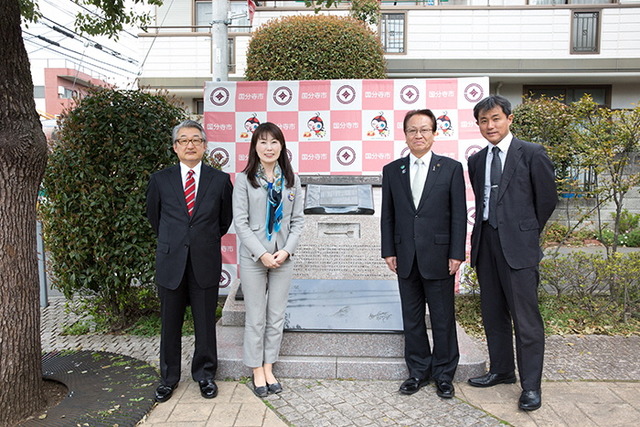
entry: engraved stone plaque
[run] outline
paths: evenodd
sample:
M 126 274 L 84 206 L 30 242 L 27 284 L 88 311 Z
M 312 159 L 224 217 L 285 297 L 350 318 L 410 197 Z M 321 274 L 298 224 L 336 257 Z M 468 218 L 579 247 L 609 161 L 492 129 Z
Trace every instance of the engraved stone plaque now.
M 402 331 L 403 327 L 399 292 L 396 280 L 308 280 L 294 279 L 290 289 L 288 305 L 285 314 L 285 330 L 294 331 L 304 331 L 397 332 Z
M 370 215 L 374 214 L 373 193 L 372 186 L 368 184 L 344 185 L 330 185 L 308 184 L 306 190 L 304 214 L 355 214 Z

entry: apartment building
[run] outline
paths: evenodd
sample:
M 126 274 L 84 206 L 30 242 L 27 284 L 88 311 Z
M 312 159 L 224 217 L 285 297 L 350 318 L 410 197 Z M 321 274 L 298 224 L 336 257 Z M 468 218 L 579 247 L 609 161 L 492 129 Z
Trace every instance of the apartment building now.
M 589 92 L 600 104 L 615 108 L 627 108 L 640 100 L 640 0 L 426 0 L 422 1 L 381 1 L 381 22 L 375 29 L 385 48 L 388 78 L 429 78 L 489 76 L 491 92 L 505 96 L 517 105 L 527 93 L 562 95 L 570 102 Z M 142 87 L 163 88 L 180 97 L 195 115 L 202 112 L 202 87 L 212 76 L 211 0 L 173 0 L 155 9 L 156 23 L 139 37 L 140 56 L 143 62 L 139 83 Z M 243 80 L 246 63 L 246 52 L 252 31 L 272 19 L 286 15 L 314 13 L 301 1 L 258 1 L 252 21 L 247 16 L 247 0 L 230 0 L 231 24 L 228 29 L 229 80 Z M 348 15 L 349 1 L 342 1 L 339 6 L 326 9 L 320 13 Z

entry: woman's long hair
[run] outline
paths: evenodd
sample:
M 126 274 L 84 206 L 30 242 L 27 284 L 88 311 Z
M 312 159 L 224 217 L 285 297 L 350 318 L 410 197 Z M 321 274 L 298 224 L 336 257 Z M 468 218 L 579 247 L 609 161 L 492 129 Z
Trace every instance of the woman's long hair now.
M 280 128 L 276 125 L 270 122 L 264 122 L 257 127 L 253 133 L 248 156 L 248 163 L 242 172 L 245 172 L 249 181 L 254 188 L 258 188 L 260 185 L 257 180 L 256 175 L 260 161 L 259 157 L 256 150 L 257 141 L 261 138 L 269 134 L 275 139 L 279 141 L 281 145 L 281 151 L 278 159 L 278 163 L 280 167 L 285 180 L 285 185 L 288 189 L 294 186 L 294 172 L 288 157 L 285 138 Z

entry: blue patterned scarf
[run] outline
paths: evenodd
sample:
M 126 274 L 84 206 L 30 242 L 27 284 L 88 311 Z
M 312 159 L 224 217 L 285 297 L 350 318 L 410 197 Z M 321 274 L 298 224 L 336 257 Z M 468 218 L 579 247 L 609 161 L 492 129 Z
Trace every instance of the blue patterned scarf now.
M 283 217 L 283 206 L 282 199 L 283 179 L 282 172 L 280 167 L 277 163 L 274 169 L 274 182 L 268 182 L 264 168 L 261 163 L 256 174 L 258 179 L 263 181 L 262 187 L 267 191 L 266 228 L 267 239 L 271 241 L 273 233 L 279 232 L 281 228 L 281 221 Z

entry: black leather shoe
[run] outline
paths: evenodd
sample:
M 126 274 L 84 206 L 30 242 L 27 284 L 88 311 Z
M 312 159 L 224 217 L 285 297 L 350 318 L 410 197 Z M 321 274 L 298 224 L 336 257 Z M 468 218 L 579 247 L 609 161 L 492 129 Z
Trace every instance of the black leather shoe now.
M 174 386 L 169 386 L 162 384 L 161 384 L 156 388 L 155 395 L 155 400 L 160 403 L 165 402 L 171 398 L 173 391 L 177 388 L 177 384 L 173 385 Z
M 273 394 L 278 394 L 282 392 L 284 390 L 279 382 L 275 382 L 277 383 L 269 384 L 267 382 L 268 393 Z
M 218 393 L 218 387 L 214 380 L 210 378 L 210 380 L 199 381 L 199 385 L 202 397 L 208 399 L 215 398 Z
M 479 387 L 489 387 L 494 386 L 498 384 L 512 384 L 516 382 L 516 377 L 514 372 L 503 374 L 495 374 L 490 372 L 482 376 L 468 379 L 468 383 L 472 386 Z
M 255 395 L 261 398 L 267 397 L 269 393 L 269 389 L 267 385 L 261 386 L 256 386 L 255 383 L 253 375 L 252 378 L 253 391 Z
M 449 381 L 436 381 L 436 393 L 439 397 L 444 398 L 450 398 L 454 397 L 455 393 L 455 390 L 453 384 Z
M 521 394 L 519 401 L 519 409 L 527 411 L 532 411 L 541 408 L 541 390 L 524 390 Z
M 399 391 L 401 394 L 410 395 L 416 393 L 423 386 L 428 384 L 428 379 L 421 379 L 412 377 L 404 381 L 400 386 Z

